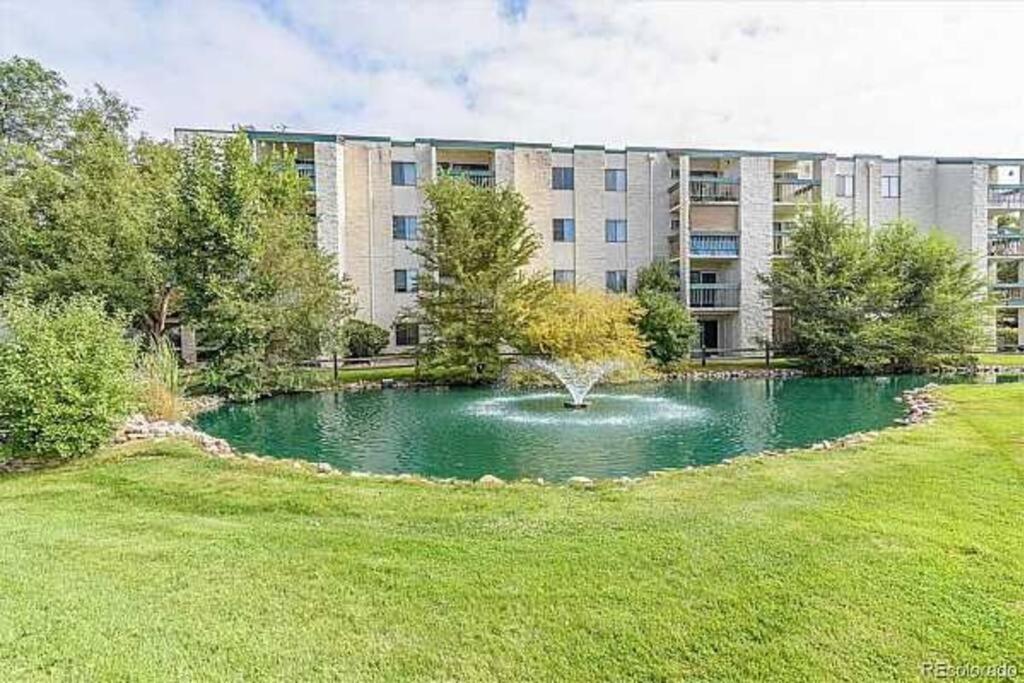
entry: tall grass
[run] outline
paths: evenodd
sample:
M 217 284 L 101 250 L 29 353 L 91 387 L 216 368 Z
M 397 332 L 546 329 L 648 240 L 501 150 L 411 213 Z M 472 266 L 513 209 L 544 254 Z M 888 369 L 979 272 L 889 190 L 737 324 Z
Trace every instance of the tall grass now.
M 176 352 L 171 344 L 164 338 L 153 344 L 140 358 L 138 367 L 139 383 L 139 400 L 142 412 L 149 418 L 173 421 L 182 419 L 187 413 L 184 397 L 184 383 Z

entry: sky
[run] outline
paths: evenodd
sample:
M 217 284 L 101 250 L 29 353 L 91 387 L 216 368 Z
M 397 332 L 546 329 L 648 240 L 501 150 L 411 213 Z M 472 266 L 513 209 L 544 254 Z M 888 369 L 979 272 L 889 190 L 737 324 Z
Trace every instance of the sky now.
M 582 144 L 814 151 L 918 155 L 1024 157 L 1024 49 L 1020 40 L 1024 3 L 931 3 L 603 2 L 599 0 L 420 0 L 416 2 L 318 0 L 0 0 L 0 57 L 27 55 L 62 73 L 77 93 L 98 81 L 140 108 L 138 131 L 169 138 L 174 127 L 228 128 L 234 124 L 299 131 L 413 137 L 468 138 Z

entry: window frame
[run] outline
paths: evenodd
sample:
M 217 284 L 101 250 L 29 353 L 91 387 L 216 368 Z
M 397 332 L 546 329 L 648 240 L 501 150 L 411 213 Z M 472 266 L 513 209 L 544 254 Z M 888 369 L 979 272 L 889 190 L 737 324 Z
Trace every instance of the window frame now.
M 605 191 L 612 192 L 626 192 L 627 188 L 627 171 L 623 168 L 607 168 L 604 170 L 605 182 Z M 615 180 L 609 181 L 613 179 L 621 179 L 621 188 Z
M 413 187 L 417 186 L 418 174 L 415 162 L 403 161 L 391 161 L 391 180 L 392 186 Z M 410 167 L 412 171 L 411 176 L 411 182 L 407 182 L 409 179 L 404 171 Z
M 625 219 L 605 219 L 605 243 L 623 244 L 628 242 L 628 221 Z M 618 228 L 621 224 L 621 236 Z
M 552 221 L 552 242 L 569 243 L 575 242 L 575 223 L 574 218 L 554 218 Z M 568 226 L 568 238 L 566 238 L 566 229 Z M 559 227 L 561 227 L 561 237 L 559 237 Z
M 889 199 L 897 199 L 901 197 L 901 175 L 883 175 L 881 178 L 881 197 Z M 895 192 L 892 191 L 893 181 L 895 181 Z
M 552 173 L 551 186 L 552 190 L 561 190 L 570 191 L 574 190 L 574 166 L 552 166 Z M 568 181 L 566 185 L 566 178 Z
M 418 269 L 394 269 L 393 273 L 394 283 L 394 293 L 414 293 L 418 292 Z M 400 272 L 402 274 L 401 289 L 399 283 Z
M 851 173 L 836 173 L 836 197 L 841 198 L 850 198 L 854 197 L 855 189 L 855 176 Z M 841 193 L 840 190 L 846 190 L 848 187 L 848 193 Z M 844 179 L 849 179 L 848 182 Z
M 606 290 L 610 293 L 626 293 L 628 290 L 628 270 L 605 270 L 606 277 L 605 280 Z M 613 277 L 615 285 L 613 287 Z M 621 283 L 621 288 L 618 287 Z
M 393 215 L 393 225 L 392 236 L 394 240 L 403 241 L 414 241 L 418 239 L 419 231 L 419 216 L 415 215 Z M 412 232 L 405 231 L 404 227 L 411 222 L 413 226 Z M 403 230 L 400 234 L 398 227 L 401 223 L 403 226 Z
M 552 282 L 554 286 L 566 286 L 575 289 L 575 269 L 553 269 L 552 274 Z M 559 280 L 559 274 L 563 275 L 568 274 L 568 280 Z
M 420 335 L 419 324 L 407 322 L 396 322 L 394 326 L 395 346 L 403 347 L 418 346 L 420 342 Z M 410 336 L 409 330 L 413 330 Z

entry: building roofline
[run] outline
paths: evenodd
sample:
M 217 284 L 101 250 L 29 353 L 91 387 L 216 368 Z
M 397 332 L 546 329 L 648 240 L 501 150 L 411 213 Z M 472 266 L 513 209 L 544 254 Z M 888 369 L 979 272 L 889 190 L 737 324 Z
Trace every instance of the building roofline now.
M 484 140 L 419 137 L 412 140 L 382 136 L 263 130 L 248 128 L 227 129 L 188 127 L 174 127 L 174 133 L 184 132 L 226 134 L 243 131 L 252 139 L 300 142 L 342 142 L 348 140 L 363 142 L 375 142 L 406 146 L 418 144 L 428 144 L 441 148 L 473 147 L 495 149 L 511 149 L 518 147 L 549 149 L 555 152 L 568 153 L 574 150 L 589 151 L 603 150 L 607 153 L 650 152 L 690 156 L 699 158 L 720 157 L 737 158 L 746 156 L 753 157 L 769 157 L 785 160 L 819 159 L 832 158 L 845 161 L 858 158 L 877 159 L 888 162 L 912 161 L 916 160 L 947 164 L 979 163 L 994 165 L 1011 164 L 1024 166 L 1024 157 L 984 157 L 901 155 L 896 157 L 887 157 L 883 155 L 860 153 L 849 155 L 838 155 L 825 152 L 803 151 L 676 147 L 632 146 L 613 148 L 596 144 L 555 145 L 551 143 L 508 140 Z

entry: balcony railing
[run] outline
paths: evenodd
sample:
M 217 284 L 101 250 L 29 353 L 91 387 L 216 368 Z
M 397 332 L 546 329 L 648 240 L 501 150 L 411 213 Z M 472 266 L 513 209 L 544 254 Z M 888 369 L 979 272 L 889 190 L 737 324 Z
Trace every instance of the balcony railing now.
M 776 178 L 774 185 L 774 202 L 779 203 L 788 203 L 811 202 L 818 201 L 820 182 L 816 180 L 804 179 L 782 179 Z
M 1024 283 L 1019 282 L 1017 283 L 997 283 L 993 285 L 993 291 L 996 296 L 997 301 L 997 305 L 1008 307 L 1024 307 Z
M 730 178 L 703 178 L 699 179 L 691 179 L 689 183 L 690 201 L 697 203 L 734 202 L 739 202 L 740 184 L 738 179 Z
M 988 254 L 991 256 L 1024 256 L 1024 235 L 1017 233 L 990 233 L 988 239 Z
M 791 247 L 791 234 L 796 225 L 791 222 L 786 221 L 782 222 L 773 222 L 773 255 L 788 255 Z
M 690 255 L 697 257 L 737 257 L 739 253 L 739 235 L 721 235 L 695 234 L 690 236 Z
M 296 159 L 295 162 L 296 172 L 302 177 L 308 179 L 310 186 L 310 190 L 315 192 L 316 188 L 315 168 L 315 164 L 313 160 L 306 160 Z
M 1002 208 L 1024 208 L 1024 186 L 1020 185 L 990 185 L 988 189 L 988 197 L 989 205 Z
M 689 307 L 694 308 L 706 309 L 711 308 L 737 308 L 739 304 L 739 285 L 735 283 L 690 283 L 689 288 Z
M 465 170 L 447 170 L 441 169 L 440 173 L 447 176 L 464 179 L 474 185 L 481 187 L 493 187 L 495 181 L 493 172 L 489 171 Z

